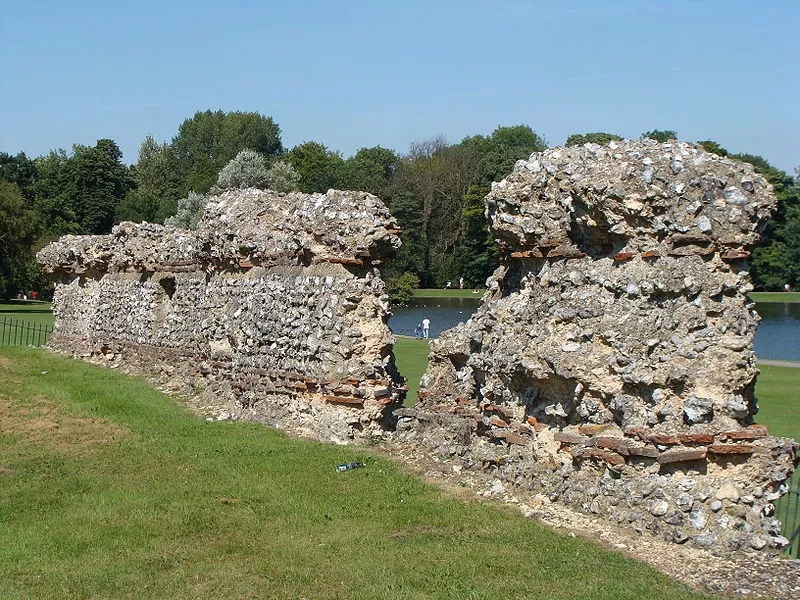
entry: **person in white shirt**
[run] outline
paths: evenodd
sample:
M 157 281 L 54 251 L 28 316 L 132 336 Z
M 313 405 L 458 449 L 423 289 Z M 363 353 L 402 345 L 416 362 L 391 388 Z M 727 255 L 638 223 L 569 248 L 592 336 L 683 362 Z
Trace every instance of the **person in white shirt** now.
M 429 335 L 430 321 L 426 316 L 422 321 L 422 325 L 423 337 L 425 338 L 429 338 Z

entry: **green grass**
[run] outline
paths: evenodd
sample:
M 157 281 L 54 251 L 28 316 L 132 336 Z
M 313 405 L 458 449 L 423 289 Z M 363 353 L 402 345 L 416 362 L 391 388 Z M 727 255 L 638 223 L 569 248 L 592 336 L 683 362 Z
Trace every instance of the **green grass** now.
M 41 345 L 46 341 L 46 337 L 52 329 L 54 320 L 50 303 L 26 301 L 11 301 L 7 303 L 0 303 L 0 346 L 20 346 L 29 344 Z
M 486 290 L 484 289 L 478 289 L 479 293 L 475 294 L 473 289 L 446 289 L 432 288 L 430 289 L 418 289 L 414 290 L 414 297 L 427 298 L 438 298 L 447 297 L 458 298 L 473 297 L 480 298 Z
M 749 295 L 750 299 L 755 302 L 800 302 L 800 292 L 751 292 Z
M 412 406 L 416 403 L 420 380 L 427 366 L 427 361 L 429 350 L 429 340 L 404 337 L 396 337 L 394 348 L 396 363 L 399 371 L 407 380 L 408 392 L 404 406 Z
M 210 598 L 420 599 L 445 598 L 638 599 L 693 599 L 702 597 L 644 565 L 582 540 L 555 533 L 513 512 L 446 496 L 365 448 L 337 446 L 292 439 L 264 426 L 238 422 L 206 422 L 191 415 L 145 383 L 77 361 L 26 348 L 2 348 L 0 360 L 0 599 L 15 599 Z M 367 468 L 337 473 L 335 464 L 355 460 L 366 460 Z
M 757 382 L 756 395 L 759 400 L 759 411 L 756 417 L 757 422 L 766 425 L 772 435 L 800 440 L 800 368 L 759 365 L 760 375 Z M 800 516 L 793 514 L 784 522 L 784 531 L 793 531 L 800 523 Z M 788 494 L 776 502 L 776 513 L 782 516 L 786 508 L 786 503 L 790 502 Z M 790 481 L 791 488 L 800 489 L 800 471 L 796 471 Z
M 9 301 L 11 302 L 0 303 L 0 322 L 3 318 L 16 319 L 30 323 L 52 326 L 54 321 L 52 311 L 52 304 L 45 302 L 32 302 L 34 301 L 22 302 Z
M 759 411 L 756 417 L 757 422 L 766 425 L 772 435 L 793 438 L 800 441 L 800 368 L 774 366 L 760 364 L 758 368 L 761 372 L 757 382 L 756 395 L 759 400 Z

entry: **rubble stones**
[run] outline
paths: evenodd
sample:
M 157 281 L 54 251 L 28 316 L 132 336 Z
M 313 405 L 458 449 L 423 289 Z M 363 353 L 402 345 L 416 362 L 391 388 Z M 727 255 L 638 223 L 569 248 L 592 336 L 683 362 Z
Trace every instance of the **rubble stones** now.
M 775 203 L 769 184 L 749 166 L 684 143 L 641 140 L 547 150 L 518 162 L 508 178 L 495 184 L 485 200 L 490 226 L 501 247 L 501 265 L 491 278 L 480 308 L 470 320 L 434 340 L 418 404 L 404 416 L 404 429 L 396 434 L 404 442 L 436 445 L 465 467 L 489 469 L 500 480 L 536 490 L 555 501 L 682 543 L 736 549 L 762 545 L 735 541 L 739 531 L 747 531 L 773 549 L 780 544 L 768 515 L 796 461 L 797 442 L 769 436 L 764 427 L 754 425 L 756 366 L 751 343 L 758 319 L 745 295 L 751 290 L 746 259 Z M 507 430 L 535 422 L 535 430 L 525 445 L 507 443 L 500 427 L 488 428 L 466 413 L 486 404 L 505 407 Z
M 46 270 L 61 277 L 54 296 L 55 329 L 50 345 L 84 357 L 138 367 L 178 381 L 177 387 L 204 389 L 217 405 L 217 410 L 235 418 L 250 418 L 339 442 L 379 435 L 389 424 L 390 412 L 401 403 L 404 390 L 394 367 L 385 290 L 376 268 L 399 244 L 396 224 L 379 198 L 360 192 L 329 191 L 325 194 L 280 193 L 251 189 L 226 192 L 209 203 L 197 229 L 190 231 L 150 224 L 123 223 L 104 236 L 65 236 L 41 250 L 37 257 Z

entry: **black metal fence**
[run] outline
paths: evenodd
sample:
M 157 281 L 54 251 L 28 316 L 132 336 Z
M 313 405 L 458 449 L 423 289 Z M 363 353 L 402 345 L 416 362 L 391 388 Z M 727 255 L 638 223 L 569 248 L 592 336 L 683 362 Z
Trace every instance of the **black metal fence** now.
M 52 326 L 9 317 L 2 317 L 0 320 L 0 346 L 41 346 L 45 344 L 53 329 Z
M 783 524 L 784 528 L 783 535 L 789 540 L 789 544 L 785 551 L 789 555 L 795 558 L 800 558 L 800 477 L 795 477 L 792 481 L 793 484 L 788 491 L 779 501 L 776 506 L 776 516 Z

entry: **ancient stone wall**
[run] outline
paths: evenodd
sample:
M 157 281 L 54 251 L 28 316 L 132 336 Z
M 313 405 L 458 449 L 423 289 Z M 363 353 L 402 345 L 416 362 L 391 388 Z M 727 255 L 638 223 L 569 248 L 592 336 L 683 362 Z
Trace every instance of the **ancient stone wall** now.
M 689 540 L 698 546 L 759 549 L 782 545 L 772 504 L 795 465 L 796 442 L 770 436 L 764 427 L 754 424 L 756 365 L 751 343 L 758 318 L 746 296 L 751 287 L 747 271 L 748 254 L 775 203 L 769 184 L 749 167 L 684 143 L 642 140 L 544 151 L 518 163 L 507 179 L 495 184 L 485 201 L 492 228 L 504 257 L 474 318 L 435 340 L 417 407 L 398 410 L 398 438 L 427 448 L 434 455 L 495 473 L 501 479 L 547 495 L 551 499 L 679 543 Z
M 379 198 L 363 193 L 330 191 L 326 194 L 282 194 L 252 189 L 224 193 L 209 205 L 196 232 L 148 224 L 121 223 L 109 236 L 67 236 L 43 249 L 37 257 L 47 270 L 60 276 L 53 305 L 57 324 L 49 345 L 92 359 L 100 359 L 160 374 L 184 385 L 203 389 L 233 417 L 254 419 L 338 442 L 367 438 L 382 433 L 391 410 L 402 401 L 404 390 L 394 367 L 384 287 L 376 268 L 399 244 L 396 224 Z

